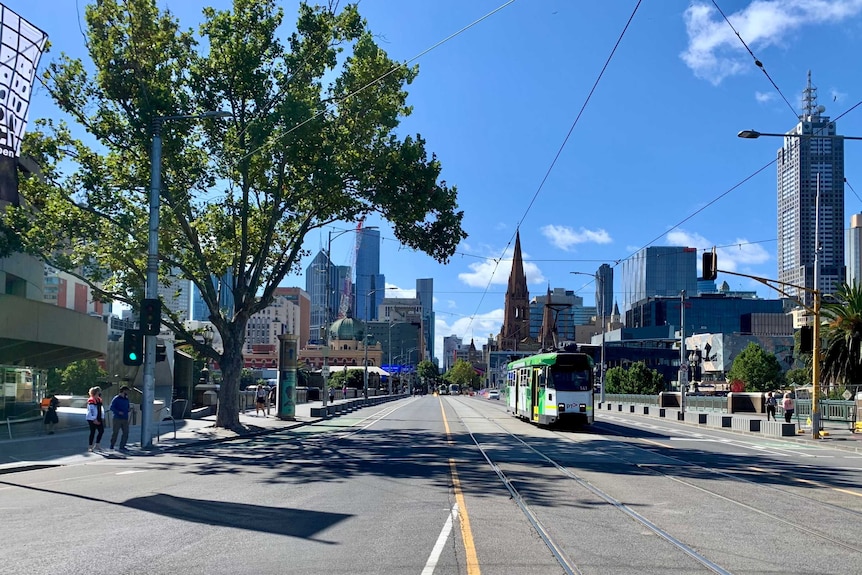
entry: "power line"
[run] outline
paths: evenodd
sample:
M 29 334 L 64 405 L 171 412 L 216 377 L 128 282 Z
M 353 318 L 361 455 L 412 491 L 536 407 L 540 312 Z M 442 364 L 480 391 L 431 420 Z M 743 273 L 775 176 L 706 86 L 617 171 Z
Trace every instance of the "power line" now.
M 798 113 L 789 102 L 775 82 L 771 77 L 760 60 L 755 55 L 727 17 L 718 5 L 716 1 L 712 0 L 713 4 L 728 25 L 754 60 L 754 64 L 761 70 L 778 93 L 790 109 L 794 116 L 794 118 L 798 118 Z
M 349 99 L 381 81 L 396 71 L 415 61 L 481 22 L 495 14 L 517 0 L 509 0 L 501 5 L 441 40 L 404 62 L 393 66 L 383 74 L 340 99 L 341 102 Z M 242 161 L 255 154 L 270 148 L 291 133 L 337 106 L 337 104 L 328 104 L 320 111 L 264 144 L 240 157 L 237 161 Z
M 608 66 L 630 25 L 643 0 L 638 0 L 634 8 L 613 47 L 580 109 L 542 179 L 515 228 L 517 233 L 543 188 L 568 141 L 591 99 Z M 486 290 L 490 287 L 493 278 L 506 252 L 512 244 L 515 236 L 513 235 L 505 247 L 491 274 Z M 477 313 L 484 299 L 484 294 L 477 306 Z

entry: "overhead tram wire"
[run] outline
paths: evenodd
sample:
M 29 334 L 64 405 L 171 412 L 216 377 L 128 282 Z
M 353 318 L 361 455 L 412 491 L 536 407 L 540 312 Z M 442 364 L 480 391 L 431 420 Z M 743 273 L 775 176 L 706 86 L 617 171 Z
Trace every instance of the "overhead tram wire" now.
M 527 216 L 549 177 L 568 141 L 591 99 L 597 87 L 609 65 L 641 4 L 643 0 L 638 0 L 624 27 L 616 41 L 576 117 L 569 129 L 562 143 L 556 153 L 538 187 L 528 204 L 522 216 L 516 226 L 516 233 L 520 228 Z M 471 323 L 466 326 L 469 330 L 473 318 L 478 311 L 490 286 L 494 276 L 506 252 L 513 243 L 515 235 L 513 234 L 504 248 L 500 258 L 495 259 L 495 265 L 483 294 L 471 319 Z
M 790 109 L 794 116 L 794 118 L 798 118 L 798 113 L 793 107 L 764 67 L 762 61 L 757 58 L 747 44 L 722 10 L 718 5 L 716 0 L 712 0 L 712 3 L 720 14 L 724 20 L 734 33 L 751 56 L 756 66 L 762 71 L 773 87 Z
M 399 64 L 395 65 L 383 74 L 340 99 L 342 101 L 349 99 L 376 84 L 391 74 L 424 56 L 447 42 L 451 40 L 515 2 L 517 0 L 508 0 L 501 5 L 446 37 L 409 59 Z M 320 111 L 303 121 L 295 125 L 277 137 L 240 157 L 237 161 L 242 161 L 259 152 L 267 150 L 276 144 L 283 138 L 322 115 L 338 104 L 327 104 L 322 111 Z

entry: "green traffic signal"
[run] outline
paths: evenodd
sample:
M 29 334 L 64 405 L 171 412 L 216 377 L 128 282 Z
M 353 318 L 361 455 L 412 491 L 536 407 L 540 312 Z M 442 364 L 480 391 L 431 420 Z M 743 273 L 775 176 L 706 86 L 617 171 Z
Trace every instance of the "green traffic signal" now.
M 128 329 L 124 331 L 123 340 L 123 364 L 130 366 L 140 366 L 143 362 L 143 336 L 139 330 L 134 330 Z

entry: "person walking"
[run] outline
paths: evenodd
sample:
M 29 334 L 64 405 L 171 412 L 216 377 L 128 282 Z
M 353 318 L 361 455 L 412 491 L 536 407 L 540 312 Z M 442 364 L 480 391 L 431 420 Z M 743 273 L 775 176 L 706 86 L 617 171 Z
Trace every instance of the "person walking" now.
M 335 401 L 335 392 L 334 388 L 330 387 L 329 392 L 329 402 L 332 403 Z
M 129 433 L 129 425 L 130 403 L 128 397 L 129 387 L 125 385 L 120 388 L 118 394 L 110 401 L 109 408 L 113 416 L 112 423 L 112 431 L 110 443 L 110 448 L 112 451 L 115 447 L 118 435 L 120 435 L 119 451 L 123 452 L 127 451 L 126 446 Z
M 86 418 L 89 428 L 89 452 L 102 452 L 100 444 L 104 431 L 103 409 L 101 395 L 101 388 L 97 386 L 89 389 L 89 398 L 87 404 L 87 411 Z
M 784 413 L 785 422 L 790 423 L 795 408 L 794 401 L 789 392 L 784 394 L 782 405 Z
M 267 398 L 268 392 L 266 388 L 263 384 L 259 384 L 256 391 L 256 416 L 261 413 L 266 417 L 267 402 Z
M 59 422 L 57 413 L 57 409 L 59 406 L 59 400 L 56 396 L 54 391 L 52 391 L 47 399 L 48 399 L 43 421 L 48 434 L 54 434 L 54 426 Z
M 777 421 L 776 416 L 776 412 L 777 402 L 771 391 L 767 394 L 766 403 L 767 419 L 769 422 L 770 418 Z

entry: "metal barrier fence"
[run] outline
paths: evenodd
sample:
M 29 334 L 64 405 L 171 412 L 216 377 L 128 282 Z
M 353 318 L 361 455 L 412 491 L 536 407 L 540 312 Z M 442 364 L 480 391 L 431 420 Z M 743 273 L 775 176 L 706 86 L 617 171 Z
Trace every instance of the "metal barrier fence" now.
M 840 400 L 820 400 L 818 405 L 822 420 L 841 421 L 852 422 L 855 415 L 855 402 Z M 728 412 L 728 398 L 716 396 L 700 396 L 686 395 L 686 408 L 691 410 L 717 412 Z M 613 402 L 659 406 L 659 399 L 657 395 L 619 394 L 606 394 L 606 402 Z M 798 399 L 795 402 L 795 412 L 794 417 L 806 418 L 811 415 L 812 400 Z M 780 398 L 777 410 L 779 414 L 783 413 Z

